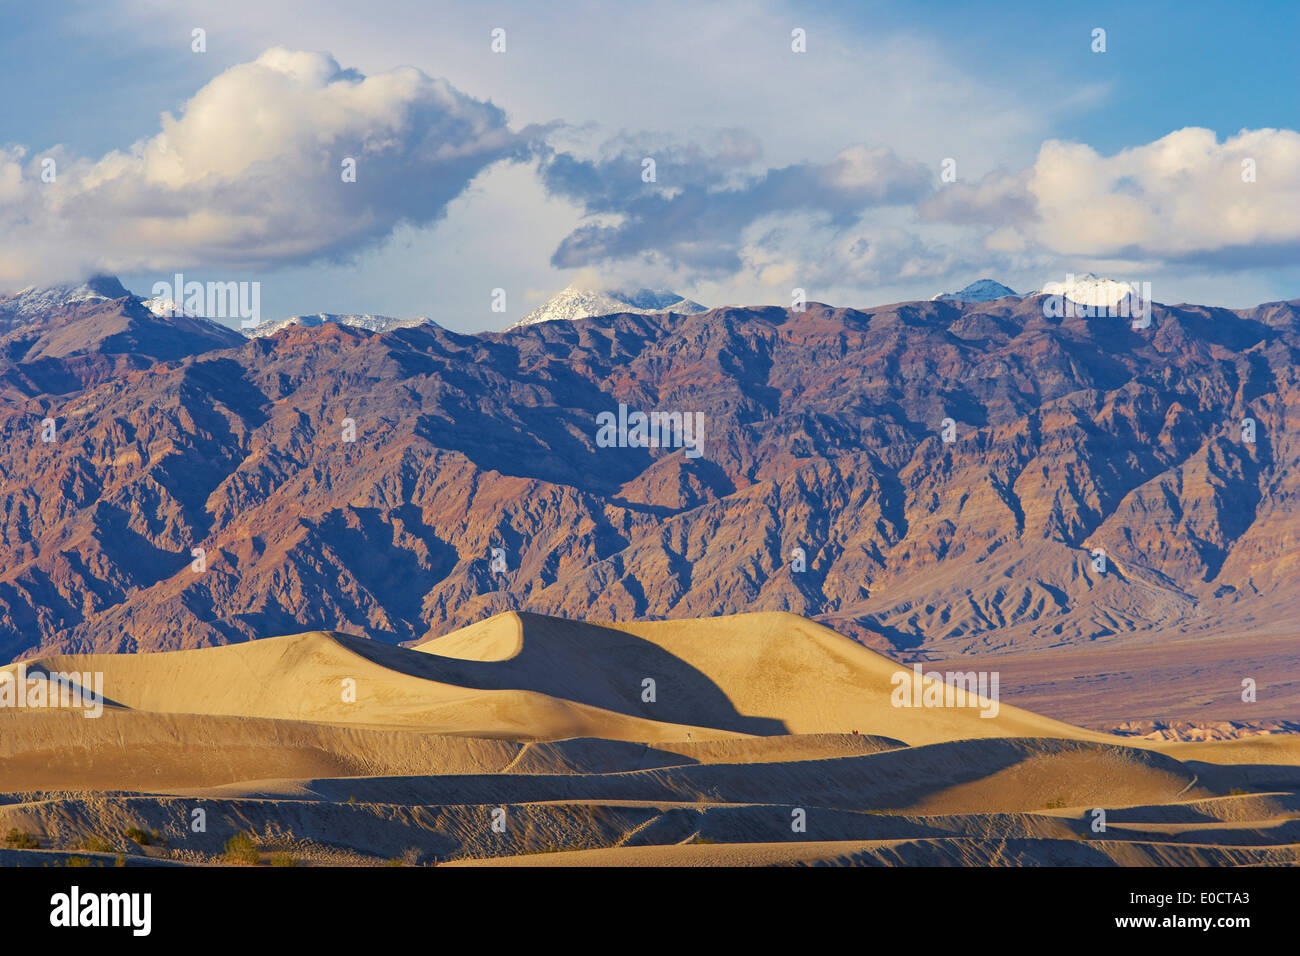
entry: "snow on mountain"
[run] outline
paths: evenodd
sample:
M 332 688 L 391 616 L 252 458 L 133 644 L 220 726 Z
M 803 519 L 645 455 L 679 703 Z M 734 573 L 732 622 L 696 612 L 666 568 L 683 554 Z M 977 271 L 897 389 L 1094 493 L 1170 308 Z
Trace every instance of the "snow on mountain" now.
M 1138 286 L 1132 283 L 1113 280 L 1087 273 L 1079 276 L 1068 274 L 1064 283 L 1056 282 L 1048 282 L 1042 289 L 1040 293 L 1050 295 L 1060 295 L 1067 299 L 1080 305 L 1113 308 L 1127 297 L 1141 295 Z
M 641 289 L 633 291 L 619 290 L 596 291 L 569 287 L 560 292 L 541 306 L 531 311 L 510 328 L 517 328 L 555 320 L 575 320 L 590 317 L 620 313 L 647 314 L 663 312 L 694 313 L 707 311 L 707 307 L 669 291 Z
M 331 323 L 378 332 L 386 332 L 396 329 L 413 327 L 432 322 L 428 317 L 400 319 L 387 316 L 367 314 L 339 314 L 317 313 L 261 323 L 257 326 L 240 330 L 247 336 L 257 338 L 268 336 L 292 325 L 300 325 L 308 327 L 317 327 Z
M 178 315 L 189 317 L 196 317 L 194 313 L 187 311 L 176 303 L 170 298 L 159 296 L 141 300 L 141 304 L 153 314 L 160 317 L 171 317 Z
M 82 304 L 130 298 L 155 316 L 162 318 L 182 317 L 229 330 L 231 325 L 201 315 L 178 305 L 170 297 L 158 296 L 147 298 L 135 295 L 125 288 L 115 276 L 100 275 L 81 283 L 42 288 L 29 287 L 9 297 L 0 296 L 0 332 Z M 369 314 L 334 314 L 318 313 L 262 323 L 255 328 L 238 329 L 247 336 L 258 337 L 269 335 L 289 325 L 318 326 L 332 322 L 379 332 L 422 324 L 431 320 L 425 318 L 401 319 Z
M 112 300 L 130 296 L 130 292 L 124 288 L 116 277 L 103 275 L 93 277 L 81 283 L 61 285 L 43 288 L 28 287 L 9 297 L 0 297 L 0 326 L 9 327 L 26 323 L 48 313 L 60 311 L 87 302 Z
M 986 302 L 1009 296 L 1019 297 L 1018 293 L 996 281 L 985 278 L 973 282 L 957 292 L 953 293 L 944 293 L 933 297 L 932 301 L 955 302 Z

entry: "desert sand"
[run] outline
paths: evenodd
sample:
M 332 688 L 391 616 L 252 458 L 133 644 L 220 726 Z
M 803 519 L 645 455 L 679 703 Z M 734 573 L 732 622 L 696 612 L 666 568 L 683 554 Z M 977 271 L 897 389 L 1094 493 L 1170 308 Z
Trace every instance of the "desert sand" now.
M 233 862 L 586 865 L 931 864 L 1256 865 L 1300 862 L 1300 735 L 1278 734 L 1223 741 L 1180 742 L 1119 736 L 1051 719 L 999 699 L 995 717 L 988 706 L 896 707 L 894 675 L 910 670 L 818 624 L 791 614 L 765 613 L 696 620 L 602 625 L 510 612 L 407 649 L 334 633 L 312 632 L 206 649 L 146 654 L 49 656 L 21 662 L 28 672 L 103 672 L 106 702 L 101 718 L 61 709 L 0 709 L 0 842 L 0 865 L 39 865 L 75 857 L 95 863 L 202 864 Z M 228 842 L 243 833 L 253 849 L 227 855 Z

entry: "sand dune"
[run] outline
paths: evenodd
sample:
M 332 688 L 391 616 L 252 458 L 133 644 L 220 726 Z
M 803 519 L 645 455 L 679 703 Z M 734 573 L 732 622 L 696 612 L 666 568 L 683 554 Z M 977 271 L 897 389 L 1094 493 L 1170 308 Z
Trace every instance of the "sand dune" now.
M 461 661 L 442 662 L 431 656 L 337 634 L 312 632 L 205 649 L 136 655 L 58 655 L 26 661 L 29 670 L 105 673 L 104 693 L 111 706 L 155 713 L 218 715 L 387 727 L 418 727 L 429 732 L 515 739 L 560 739 L 579 735 L 625 740 L 709 738 L 735 736 L 731 731 L 703 726 L 665 726 L 652 719 L 603 708 L 525 687 L 486 687 L 460 673 Z
M 819 625 L 790 614 L 762 613 L 699 621 L 601 626 L 510 612 L 408 650 L 337 634 L 314 632 L 206 649 L 135 655 L 58 655 L 28 661 L 27 667 L 66 672 L 104 671 L 106 697 L 114 706 L 157 713 L 221 715 L 390 727 L 417 727 L 436 733 L 537 740 L 586 736 L 629 741 L 708 740 L 732 737 L 854 732 L 896 739 L 912 745 L 972 737 L 1044 736 L 1103 741 L 1111 738 L 1000 703 L 995 717 L 985 717 L 978 706 L 934 708 L 891 706 L 892 678 L 907 669 Z M 654 702 L 643 700 L 646 680 L 654 681 Z M 355 699 L 344 692 L 354 685 Z
M 417 651 L 465 662 L 460 670 L 439 672 L 494 687 L 524 685 L 611 711 L 638 714 L 658 720 L 721 727 L 756 735 L 858 732 L 894 738 L 913 745 L 973 737 L 1039 736 L 1102 741 L 1111 738 L 1001 703 L 995 717 L 982 717 L 979 708 L 903 708 L 891 706 L 892 677 L 908 669 L 824 627 L 793 614 L 759 613 L 700 620 L 601 625 L 570 622 L 531 614 L 505 613 L 416 647 Z M 656 680 L 656 704 L 643 704 L 639 697 L 644 678 Z
M 31 833 L 42 847 L 0 849 L 3 864 L 58 862 L 71 852 L 121 853 L 143 862 L 211 862 L 235 833 L 252 833 L 265 856 L 275 851 L 308 863 L 500 861 L 572 865 L 821 864 L 1036 864 L 1247 865 L 1300 861 L 1300 738 L 1288 734 L 1206 743 L 1180 743 L 1113 736 L 1055 721 L 1000 701 L 995 717 L 982 717 L 980 706 L 899 707 L 893 695 L 899 665 L 803 618 L 787 614 L 753 614 L 707 620 L 602 626 L 509 612 L 407 650 L 332 633 L 313 632 L 209 649 L 152 654 L 52 656 L 25 662 L 28 671 L 101 671 L 109 704 L 97 720 L 72 710 L 0 710 L 0 832 Z M 1090 829 L 1096 807 L 1110 814 L 1106 832 Z M 201 807 L 210 826 L 198 833 L 186 824 Z M 127 832 L 158 834 L 145 847 Z

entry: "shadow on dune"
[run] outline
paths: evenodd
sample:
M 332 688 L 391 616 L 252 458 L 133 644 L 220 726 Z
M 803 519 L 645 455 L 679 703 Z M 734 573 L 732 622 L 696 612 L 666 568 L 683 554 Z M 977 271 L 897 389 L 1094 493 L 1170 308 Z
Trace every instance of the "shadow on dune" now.
M 1254 793 L 1265 793 L 1273 791 L 1288 791 L 1300 788 L 1300 767 L 1284 765 L 1256 764 L 1215 764 L 1193 760 L 1185 760 L 1184 765 L 1193 770 L 1206 785 L 1223 792 L 1238 790 Z
M 345 647 L 376 664 L 415 677 L 483 690 L 527 690 L 646 719 L 707 727 L 761 736 L 785 734 L 789 730 L 781 719 L 739 713 L 721 688 L 697 669 L 649 641 L 617 629 L 520 612 L 524 635 L 520 651 L 505 661 L 474 661 L 394 647 L 344 635 L 335 636 Z M 646 679 L 654 680 L 654 702 L 643 701 Z
M 858 811 L 890 811 L 919 821 L 933 814 L 898 810 L 965 784 L 971 784 L 1023 764 L 1029 776 L 1050 775 L 1068 807 L 1088 799 L 1077 788 L 1088 781 L 1067 779 L 1070 756 L 1109 753 L 1135 771 L 1160 770 L 1191 780 L 1191 774 L 1174 759 L 1144 751 L 1091 743 L 1037 738 L 1005 738 L 961 741 L 856 756 L 754 764 L 696 764 L 596 773 L 455 774 L 310 780 L 297 799 L 358 800 L 417 804 L 482 803 L 518 804 L 583 800 L 803 806 Z M 1012 812 L 1033 812 L 1044 808 L 1025 795 Z M 983 811 L 978 805 L 932 815 L 938 818 Z M 1031 758 L 1066 761 L 1034 769 Z

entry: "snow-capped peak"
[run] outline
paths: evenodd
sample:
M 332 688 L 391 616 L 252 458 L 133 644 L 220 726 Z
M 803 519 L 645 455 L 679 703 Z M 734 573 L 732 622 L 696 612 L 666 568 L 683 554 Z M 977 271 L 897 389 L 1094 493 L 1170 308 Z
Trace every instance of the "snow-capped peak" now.
M 1140 290 L 1135 284 L 1096 276 L 1090 272 L 1082 275 L 1067 274 L 1065 282 L 1049 282 L 1043 286 L 1041 293 L 1049 295 L 1058 295 L 1080 305 L 1107 308 L 1117 307 L 1125 298 L 1139 295 Z
M 932 301 L 957 302 L 986 302 L 1009 296 L 1018 297 L 1018 293 L 992 279 L 984 278 L 971 283 L 956 293 L 944 293 L 933 297 Z
M 142 300 L 141 304 L 155 316 L 168 318 L 177 316 L 198 317 L 193 313 L 188 311 L 168 297 L 156 296 Z
M 8 297 L 0 297 L 0 323 L 11 326 L 21 324 L 53 311 L 61 311 L 84 302 L 106 301 L 127 297 L 129 293 L 115 276 L 99 275 L 80 283 L 71 283 L 48 287 L 28 287 Z
M 317 327 L 328 324 L 338 324 L 350 327 L 359 328 L 374 332 L 386 332 L 395 329 L 412 327 L 432 322 L 431 318 L 421 317 L 400 319 L 387 316 L 367 314 L 339 314 L 318 313 L 306 315 L 294 316 L 284 319 L 261 323 L 254 327 L 241 329 L 247 336 L 257 338 L 271 335 L 289 326 L 300 325 L 307 327 Z
M 580 289 L 572 286 L 563 290 L 541 306 L 531 311 L 510 328 L 517 328 L 554 320 L 572 320 L 619 313 L 648 314 L 663 312 L 694 313 L 707 311 L 707 307 L 670 291 L 642 289 L 634 290 L 601 290 Z

